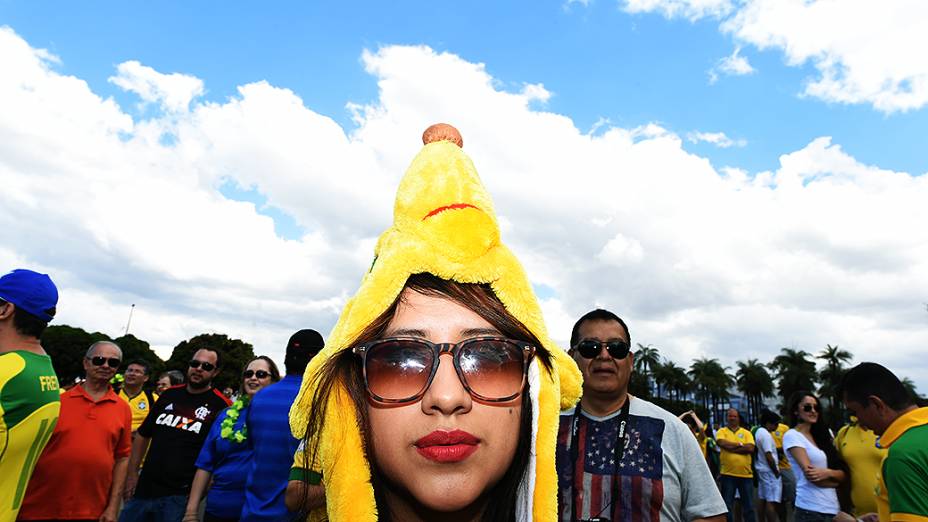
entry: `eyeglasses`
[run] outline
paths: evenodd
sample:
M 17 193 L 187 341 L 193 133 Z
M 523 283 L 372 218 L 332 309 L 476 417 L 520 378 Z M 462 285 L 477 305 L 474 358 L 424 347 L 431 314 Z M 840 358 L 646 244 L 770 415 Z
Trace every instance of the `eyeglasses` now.
M 820 411 L 819 406 L 818 404 L 811 404 L 807 403 L 802 406 L 802 411 L 808 413 L 812 412 L 814 409 L 815 413 Z
M 476 399 L 486 402 L 507 402 L 519 396 L 524 388 L 529 364 L 535 353 L 535 347 L 524 342 L 495 337 L 470 338 L 459 343 L 436 343 L 414 338 L 389 338 L 371 342 L 353 348 L 353 352 L 361 357 L 366 390 L 374 401 L 395 404 L 416 402 L 422 398 L 431 384 L 439 365 L 441 355 L 447 353 L 451 355 L 454 368 L 464 388 Z
M 195 369 L 202 368 L 202 370 L 208 372 L 213 371 L 216 367 L 214 364 L 193 359 L 187 364 L 191 368 Z
M 270 376 L 271 374 L 264 370 L 256 370 L 258 371 L 251 370 L 247 370 L 243 373 L 243 377 L 246 379 L 252 378 L 253 376 L 259 379 L 264 379 Z
M 107 358 L 100 356 L 95 356 L 86 358 L 91 361 L 94 366 L 102 366 L 105 364 L 111 368 L 115 369 L 119 367 L 121 363 L 121 359 L 117 358 Z
M 579 342 L 575 347 L 582 357 L 588 359 L 592 359 L 596 357 L 601 353 L 602 347 L 605 347 L 610 356 L 615 359 L 624 359 L 630 352 L 630 347 L 629 343 L 623 340 L 602 341 L 591 339 L 586 339 Z

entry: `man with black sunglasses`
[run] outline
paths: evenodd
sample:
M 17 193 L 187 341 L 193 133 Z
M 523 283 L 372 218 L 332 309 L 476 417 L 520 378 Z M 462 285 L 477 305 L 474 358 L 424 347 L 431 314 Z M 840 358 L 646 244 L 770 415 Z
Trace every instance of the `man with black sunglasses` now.
M 570 342 L 570 353 L 579 366 L 584 380 L 582 397 L 577 408 L 561 413 L 556 459 L 559 482 L 559 520 L 566 522 L 601 521 L 636 519 L 658 521 L 723 520 L 726 509 L 697 442 L 685 424 L 672 414 L 647 401 L 631 396 L 628 392 L 634 357 L 630 350 L 630 334 L 624 321 L 608 310 L 596 309 L 581 317 L 574 326 Z
M 146 521 L 175 522 L 183 517 L 189 492 L 196 469 L 195 463 L 203 443 L 216 416 L 231 403 L 220 391 L 212 387 L 212 381 L 219 373 L 222 361 L 220 351 L 208 348 L 196 351 L 188 364 L 186 386 L 178 386 L 165 390 L 137 431 L 137 436 L 133 444 L 125 493 L 128 502 L 120 518 L 122 522 Z
M 86 379 L 61 395 L 61 410 L 58 424 L 37 464 L 19 514 L 19 520 L 97 520 L 101 522 L 115 522 L 118 515 L 131 447 L 131 414 L 129 405 L 118 397 L 109 385 L 121 364 L 122 350 L 113 342 L 101 341 L 92 344 L 85 355 L 83 363 Z

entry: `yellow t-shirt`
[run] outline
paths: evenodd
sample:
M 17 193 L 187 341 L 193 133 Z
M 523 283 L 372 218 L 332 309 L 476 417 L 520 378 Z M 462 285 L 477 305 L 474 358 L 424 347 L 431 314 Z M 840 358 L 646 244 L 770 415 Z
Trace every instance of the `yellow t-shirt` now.
M 0 521 L 11 521 L 16 519 L 28 483 L 38 458 L 52 434 L 60 412 L 59 384 L 49 356 L 26 351 L 12 351 L 0 354 Z
M 859 516 L 877 511 L 876 495 L 881 465 L 887 450 L 876 447 L 876 436 L 872 431 L 861 428 L 858 424 L 854 423 L 842 427 L 835 438 L 835 445 L 837 450 L 850 469 L 851 487 L 851 497 L 854 507 L 854 515 Z
M 132 398 L 129 398 L 124 389 L 120 389 L 118 396 L 123 399 L 129 404 L 132 415 L 131 426 L 132 432 L 135 432 L 147 416 L 153 405 L 153 402 L 158 400 L 158 395 L 151 392 L 152 397 L 151 401 L 146 392 L 142 391 Z
M 780 470 L 791 469 L 791 466 L 783 449 L 783 436 L 789 429 L 789 427 L 781 422 L 777 427 L 775 431 L 771 432 L 772 437 L 773 437 L 779 458 L 779 466 Z
M 749 478 L 753 477 L 753 471 L 751 465 L 751 455 L 737 453 L 721 448 L 721 453 L 720 457 L 721 465 L 721 474 L 731 476 L 745 478 Z M 734 433 L 728 427 L 724 427 L 718 430 L 716 437 L 717 440 L 723 440 L 746 445 L 755 443 L 753 435 L 747 429 L 739 427 Z

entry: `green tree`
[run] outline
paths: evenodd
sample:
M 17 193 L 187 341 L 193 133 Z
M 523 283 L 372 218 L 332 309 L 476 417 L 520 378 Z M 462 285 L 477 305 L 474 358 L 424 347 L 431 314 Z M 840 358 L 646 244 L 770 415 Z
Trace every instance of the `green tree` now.
M 921 406 L 924 401 L 924 399 L 918 394 L 916 385 L 910 378 L 906 377 L 901 379 L 902 386 L 904 386 L 912 398 Z
M 55 325 L 47 327 L 41 338 L 41 344 L 50 357 L 60 383 L 62 387 L 72 384 L 75 379 L 84 376 L 83 359 L 90 345 L 97 341 L 112 340 L 106 335 L 99 332 L 90 333 L 80 328 L 67 325 Z
M 113 341 L 122 349 L 124 363 L 134 360 L 140 359 L 148 362 L 151 366 L 151 372 L 152 376 L 149 382 L 151 386 L 165 367 L 165 362 L 150 348 L 150 344 L 146 341 L 136 338 L 133 334 L 128 334 L 117 338 Z
M 788 406 L 786 404 L 792 394 L 801 390 L 813 391 L 817 374 L 814 362 L 809 359 L 810 354 L 802 350 L 783 347 L 780 355 L 776 356 L 769 366 L 774 372 L 778 382 L 777 387 L 783 402 L 784 413 L 789 414 L 785 411 Z
M 746 361 L 740 361 L 736 363 L 738 368 L 735 375 L 737 387 L 744 394 L 748 401 L 748 410 L 749 422 L 756 422 L 762 408 L 764 397 L 772 396 L 774 389 L 773 379 L 765 366 L 756 359 L 750 359 Z
M 717 425 L 719 418 L 719 404 L 730 397 L 728 390 L 734 383 L 734 379 L 728 372 L 728 368 L 722 366 L 717 359 L 703 358 L 695 359 L 688 372 L 694 382 L 697 398 L 701 399 L 705 408 L 710 412 L 710 417 Z
M 167 370 L 177 369 L 186 373 L 189 362 L 196 351 L 202 348 L 209 348 L 221 352 L 223 361 L 220 373 L 215 379 L 213 383 L 216 388 L 222 389 L 226 387 L 238 389 L 241 382 L 241 373 L 246 363 L 255 357 L 252 345 L 241 340 L 231 339 L 226 334 L 200 334 L 188 340 L 183 341 L 176 346 L 165 366 Z
M 838 397 L 837 390 L 846 370 L 845 363 L 849 363 L 853 357 L 849 351 L 839 349 L 838 345 L 832 346 L 826 343 L 826 347 L 815 357 L 825 362 L 824 366 L 818 374 L 821 384 L 818 391 L 821 396 L 829 399 L 830 407 L 826 420 L 833 430 L 837 430 L 843 422 L 843 407 L 842 398 Z
M 660 357 L 658 349 L 649 344 L 645 346 L 637 342 L 638 349 L 635 353 L 634 360 L 634 366 L 635 372 L 641 375 L 645 379 L 645 384 L 649 391 L 647 395 L 650 395 L 650 390 L 652 379 L 652 375 L 653 369 L 660 365 Z

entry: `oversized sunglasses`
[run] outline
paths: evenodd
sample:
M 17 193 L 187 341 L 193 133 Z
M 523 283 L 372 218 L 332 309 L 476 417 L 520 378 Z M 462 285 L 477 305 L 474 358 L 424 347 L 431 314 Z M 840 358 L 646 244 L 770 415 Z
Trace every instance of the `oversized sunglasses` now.
M 814 410 L 815 412 L 819 412 L 819 405 L 817 404 L 811 404 L 807 403 L 802 406 L 802 411 L 808 413 L 812 412 Z
M 476 399 L 486 402 L 507 402 L 519 396 L 524 388 L 529 364 L 535 353 L 535 347 L 525 342 L 496 337 L 484 337 L 468 339 L 457 343 L 444 343 L 436 344 L 422 339 L 397 337 L 374 341 L 353 348 L 353 352 L 361 357 L 365 384 L 371 398 L 376 402 L 395 404 L 416 402 L 422 398 L 431 384 L 438 369 L 441 355 L 447 353 L 452 356 L 453 365 L 463 387 Z
M 624 359 L 630 352 L 630 346 L 628 342 L 621 340 L 602 341 L 590 339 L 580 341 L 576 346 L 576 348 L 582 358 L 591 359 L 595 358 L 600 354 L 603 347 L 605 347 L 610 356 L 615 359 Z
M 251 370 L 247 370 L 243 372 L 243 377 L 247 379 L 250 378 L 255 377 L 259 379 L 264 379 L 270 376 L 271 374 L 264 370 L 256 370 L 258 371 Z
M 191 368 L 195 369 L 202 368 L 202 370 L 208 372 L 213 371 L 216 367 L 215 365 L 208 362 L 199 361 L 194 359 L 189 362 L 188 365 Z
M 102 366 L 105 364 L 111 368 L 115 369 L 119 367 L 121 363 L 121 359 L 117 358 L 107 358 L 100 356 L 96 356 L 88 358 L 94 366 Z

